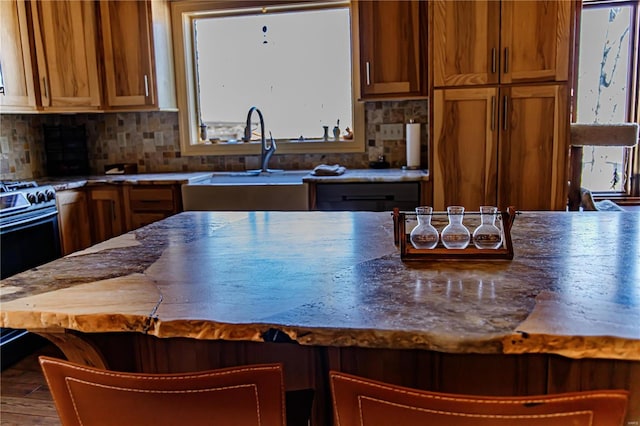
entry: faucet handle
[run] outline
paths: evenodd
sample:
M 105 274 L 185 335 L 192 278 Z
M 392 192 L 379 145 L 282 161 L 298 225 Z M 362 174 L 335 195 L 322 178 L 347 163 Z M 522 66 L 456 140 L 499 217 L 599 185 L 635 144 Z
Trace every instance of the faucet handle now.
M 271 131 L 269 131 L 270 141 L 270 145 L 269 150 L 271 150 L 275 151 L 276 149 L 276 144 Z

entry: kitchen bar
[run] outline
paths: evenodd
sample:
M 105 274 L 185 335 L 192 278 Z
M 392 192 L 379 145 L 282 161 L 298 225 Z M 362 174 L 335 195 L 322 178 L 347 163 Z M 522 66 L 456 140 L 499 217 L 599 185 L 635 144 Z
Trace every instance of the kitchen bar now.
M 315 420 L 320 422 L 328 416 L 326 372 L 331 368 L 406 385 L 445 391 L 493 394 L 548 393 L 606 387 L 626 388 L 632 391 L 628 419 L 640 419 L 640 246 L 640 214 L 630 212 L 524 212 L 516 218 L 512 231 L 515 258 L 511 261 L 433 261 L 403 262 L 393 239 L 393 221 L 389 212 L 185 212 L 1 281 L 1 327 L 30 329 L 54 341 L 69 359 L 111 368 L 138 371 L 184 371 L 273 360 L 284 362 L 287 388 L 314 388 L 316 392 Z

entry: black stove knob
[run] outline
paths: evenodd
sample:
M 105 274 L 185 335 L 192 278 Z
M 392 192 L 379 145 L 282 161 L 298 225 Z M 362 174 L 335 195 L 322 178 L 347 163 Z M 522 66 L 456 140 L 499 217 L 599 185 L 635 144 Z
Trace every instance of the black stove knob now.
M 46 197 L 46 201 L 50 201 L 55 199 L 55 193 L 54 191 L 49 189 L 48 191 L 47 189 L 45 193 Z
M 46 200 L 46 194 L 43 192 L 37 192 L 36 195 L 37 193 L 38 202 L 45 202 Z
M 38 203 L 37 202 L 37 198 L 36 194 L 32 193 L 28 193 L 27 196 L 26 195 L 28 201 L 32 204 Z

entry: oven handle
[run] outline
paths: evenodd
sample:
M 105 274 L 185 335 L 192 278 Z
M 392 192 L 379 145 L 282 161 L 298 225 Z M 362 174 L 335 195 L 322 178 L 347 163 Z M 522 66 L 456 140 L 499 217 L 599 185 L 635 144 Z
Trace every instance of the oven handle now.
M 56 210 L 51 212 L 40 215 L 20 221 L 7 224 L 3 227 L 2 231 L 10 230 L 10 229 L 37 222 L 45 220 L 53 217 L 57 215 L 58 211 Z

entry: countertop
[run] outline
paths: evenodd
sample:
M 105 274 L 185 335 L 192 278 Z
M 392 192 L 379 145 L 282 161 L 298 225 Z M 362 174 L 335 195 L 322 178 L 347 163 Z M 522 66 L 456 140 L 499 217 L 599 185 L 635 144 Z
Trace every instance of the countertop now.
M 45 177 L 37 180 L 38 185 L 52 185 L 56 191 L 76 189 L 87 186 L 106 184 L 153 184 L 157 185 L 168 184 L 183 184 L 194 183 L 205 180 L 217 175 L 227 175 L 239 172 L 228 172 L 213 171 L 209 172 L 186 172 L 135 174 L 96 175 L 84 176 L 62 177 Z M 395 182 L 428 180 L 428 172 L 420 170 L 384 169 L 347 169 L 344 174 L 337 176 L 315 176 L 308 174 L 302 178 L 303 182 L 316 183 L 372 182 Z
M 273 327 L 303 345 L 313 345 L 424 349 L 452 353 L 552 353 L 574 358 L 599 358 L 640 360 L 640 214 L 636 212 L 523 212 L 515 221 L 512 232 L 515 255 L 513 261 L 435 261 L 403 262 L 393 241 L 392 218 L 390 212 L 184 212 L 0 282 L 0 326 L 54 331 L 68 329 L 84 332 L 139 332 L 161 337 L 262 341 L 262 334 Z
M 308 175 L 303 178 L 303 182 L 316 183 L 346 183 L 369 182 L 401 182 L 426 181 L 430 178 L 428 172 L 423 170 L 411 170 L 393 169 L 347 169 L 342 175 L 334 176 L 320 176 Z
M 37 179 L 38 185 L 52 185 L 56 191 L 69 190 L 76 189 L 87 186 L 103 184 L 152 184 L 156 185 L 167 184 L 186 184 L 209 178 L 213 174 L 210 172 L 185 172 L 177 173 L 121 174 L 80 176 L 64 177 L 48 177 Z

